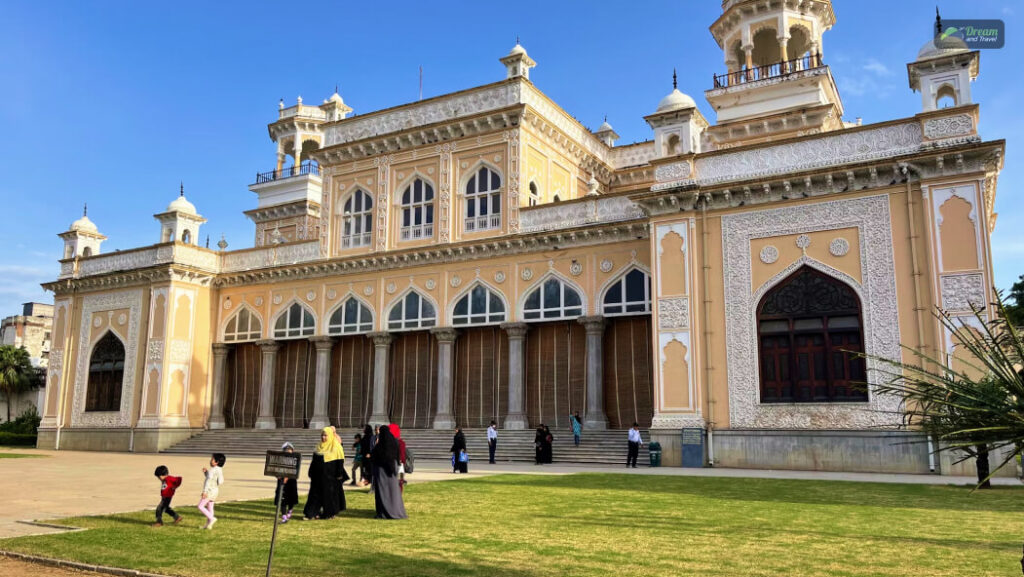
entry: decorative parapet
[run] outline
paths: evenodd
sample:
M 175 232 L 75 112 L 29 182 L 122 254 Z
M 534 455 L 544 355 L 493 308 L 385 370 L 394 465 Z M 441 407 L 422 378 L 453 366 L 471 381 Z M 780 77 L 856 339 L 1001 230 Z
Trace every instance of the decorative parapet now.
M 195 246 L 178 243 L 167 243 L 144 248 L 108 253 L 77 260 L 66 260 L 61 262 L 61 273 L 58 279 L 82 278 L 124 271 L 143 269 L 160 265 L 181 265 L 201 270 L 202 272 L 215 274 L 220 272 L 222 258 L 226 255 Z
M 600 197 L 583 201 L 549 204 L 520 211 L 520 232 L 535 232 L 577 227 L 589 224 L 618 222 L 642 218 L 646 215 L 641 208 L 627 197 L 620 196 L 616 197 Z
M 608 157 L 610 165 L 617 170 L 630 167 L 649 164 L 651 160 L 655 158 L 654 141 L 650 141 L 633 145 L 617 146 L 611 149 Z
M 282 265 L 289 265 L 313 261 L 320 258 L 319 240 L 306 242 L 294 243 L 283 245 L 274 245 L 258 249 L 239 251 L 221 255 L 220 269 L 218 272 L 225 273 L 236 272 Z
M 299 104 L 291 107 L 281 109 L 279 112 L 279 119 L 295 117 L 313 118 L 315 119 L 326 120 L 327 116 L 326 112 L 319 107 Z

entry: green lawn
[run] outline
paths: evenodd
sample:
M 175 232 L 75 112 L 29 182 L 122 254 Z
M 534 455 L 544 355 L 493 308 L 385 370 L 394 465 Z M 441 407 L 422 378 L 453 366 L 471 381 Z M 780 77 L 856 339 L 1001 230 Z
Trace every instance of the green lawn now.
M 31 454 L 23 453 L 14 453 L 0 452 L 0 459 L 32 458 L 43 457 L 44 455 Z
M 964 487 L 685 477 L 579 474 L 568 476 L 506 475 L 411 485 L 406 493 L 409 522 L 374 521 L 372 497 L 364 493 L 349 493 L 349 511 L 336 521 L 292 522 L 280 530 L 274 572 L 277 576 L 457 575 L 489 577 L 678 575 L 695 576 L 995 576 L 1018 575 L 1024 528 L 1024 489 L 1014 487 L 972 492 Z M 152 511 L 102 517 L 69 519 L 65 522 L 91 531 L 3 540 L 0 548 L 169 574 L 244 576 L 263 575 L 272 522 L 272 503 L 268 500 L 217 505 L 219 525 L 211 533 L 200 530 L 202 516 L 192 508 L 181 508 L 187 519 L 182 525 L 151 529 Z

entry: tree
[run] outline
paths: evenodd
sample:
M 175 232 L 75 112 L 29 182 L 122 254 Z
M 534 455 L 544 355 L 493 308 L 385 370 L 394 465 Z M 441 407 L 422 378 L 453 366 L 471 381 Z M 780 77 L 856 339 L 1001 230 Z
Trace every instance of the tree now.
M 955 318 L 940 310 L 936 315 L 943 327 L 952 333 L 963 353 L 957 363 L 950 363 L 907 348 L 916 357 L 916 363 L 873 356 L 883 382 L 875 387 L 878 393 L 902 396 L 906 407 L 903 412 L 905 424 L 916 427 L 940 440 L 940 450 L 959 450 L 977 458 L 979 487 L 985 486 L 992 473 L 1012 462 L 1024 444 L 1024 337 L 1007 318 L 1006 307 L 1001 295 L 997 293 L 995 305 L 1001 314 L 992 320 L 986 320 L 982 310 L 975 310 L 973 318 Z M 993 468 L 988 465 L 989 451 L 997 451 L 1011 447 L 1010 454 Z
M 32 365 L 27 350 L 10 345 L 0 345 L 0 390 L 4 393 L 7 404 L 7 421 L 11 421 L 11 412 L 13 396 L 31 387 L 36 376 L 36 370 Z
M 1024 327 L 1024 275 L 1021 275 L 1016 283 L 1013 284 L 1008 294 L 1008 298 L 1013 300 L 1013 304 L 1006 304 L 1005 309 L 1007 320 L 1016 327 Z

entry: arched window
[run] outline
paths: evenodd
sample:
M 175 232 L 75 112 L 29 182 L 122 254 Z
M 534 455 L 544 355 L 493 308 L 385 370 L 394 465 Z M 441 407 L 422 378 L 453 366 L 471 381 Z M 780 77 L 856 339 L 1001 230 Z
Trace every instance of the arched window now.
M 373 207 L 372 197 L 361 189 L 358 189 L 350 195 L 343 205 L 342 224 L 342 248 L 345 249 L 368 246 L 371 241 L 371 236 L 373 217 L 372 211 Z
M 484 166 L 479 169 L 467 182 L 465 190 L 465 209 L 464 230 L 468 232 L 499 228 L 501 224 L 501 179 L 498 173 Z
M 559 194 L 555 194 L 552 199 L 553 200 L 551 201 L 556 203 L 561 201 L 560 195 Z
M 85 411 L 119 411 L 121 403 L 121 393 L 123 385 L 125 357 L 125 349 L 121 340 L 109 331 L 94 347 L 90 360 Z
M 185 230 L 182 235 L 181 241 L 185 244 L 191 244 L 191 233 L 189 230 Z
M 583 315 L 582 301 L 578 292 L 557 278 L 548 278 L 543 284 L 527 296 L 523 311 L 525 320 L 552 320 L 577 317 Z
M 343 304 L 336 309 L 329 319 L 328 334 L 357 334 L 370 332 L 373 328 L 373 318 L 371 310 L 357 299 L 350 296 Z
M 957 95 L 955 90 L 950 84 L 945 84 L 937 91 L 936 98 L 936 108 L 938 109 L 958 106 L 957 105 Z
M 481 285 L 477 285 L 457 302 L 454 308 L 452 321 L 453 325 L 479 325 L 499 323 L 506 321 L 506 312 L 504 303 L 498 295 Z
M 402 213 L 402 225 L 400 233 L 401 240 L 414 240 L 433 237 L 434 209 L 434 192 L 431 185 L 417 178 L 405 189 L 401 197 Z
M 262 332 L 262 325 L 259 317 L 250 311 L 247 307 L 243 307 L 227 322 L 224 333 L 224 342 L 232 342 L 251 341 L 260 339 Z
M 275 324 L 274 333 L 274 338 L 296 338 L 313 335 L 315 330 L 315 321 L 311 312 L 297 302 L 290 305 L 278 318 Z
M 416 292 L 411 292 L 392 306 L 388 319 L 388 330 L 412 330 L 436 326 L 436 310 L 432 304 Z
M 758 306 L 757 315 L 760 349 L 761 403 L 825 402 L 863 402 L 868 400 L 866 390 L 856 385 L 866 380 L 864 360 L 856 355 L 864 350 L 861 319 L 861 303 L 852 288 L 840 281 L 808 267 L 802 267 L 764 296 Z
M 538 187 L 536 183 L 531 181 L 529 184 L 529 206 L 536 206 L 540 204 L 541 200 L 540 193 Z
M 86 257 L 92 256 L 93 252 L 91 247 L 86 246 L 83 250 L 83 256 Z
M 640 269 L 633 269 L 614 282 L 605 293 L 603 301 L 603 311 L 605 315 L 643 314 L 651 312 L 651 278 Z

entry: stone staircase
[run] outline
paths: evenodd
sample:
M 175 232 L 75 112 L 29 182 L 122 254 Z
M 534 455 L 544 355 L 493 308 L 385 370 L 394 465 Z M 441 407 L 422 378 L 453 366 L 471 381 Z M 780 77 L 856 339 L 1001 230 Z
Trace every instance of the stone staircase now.
M 255 430 L 251 429 L 225 429 L 204 431 L 163 451 L 174 454 L 208 454 L 219 451 L 229 456 L 263 456 L 268 449 L 278 449 L 286 441 L 291 442 L 302 454 L 311 454 L 319 439 L 319 431 L 304 429 Z M 625 465 L 628 450 L 626 430 L 600 431 L 584 431 L 580 447 L 574 447 L 571 431 L 557 429 L 554 433 L 553 460 L 555 464 L 608 465 Z M 401 432 L 408 448 L 412 450 L 418 462 L 424 460 L 449 460 L 453 431 L 444 430 L 406 429 Z M 534 430 L 514 431 L 500 430 L 496 458 L 498 462 L 535 462 Z M 485 429 L 464 429 L 471 463 L 486 463 L 488 455 Z M 346 457 L 351 460 L 351 447 L 356 429 L 345 429 L 339 431 L 345 445 Z M 638 460 L 638 465 L 647 465 L 649 461 L 646 443 L 650 440 L 647 431 L 641 431 L 645 443 Z

